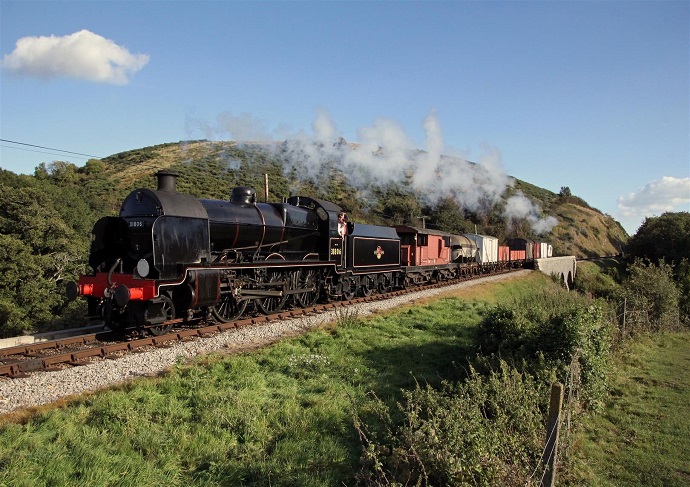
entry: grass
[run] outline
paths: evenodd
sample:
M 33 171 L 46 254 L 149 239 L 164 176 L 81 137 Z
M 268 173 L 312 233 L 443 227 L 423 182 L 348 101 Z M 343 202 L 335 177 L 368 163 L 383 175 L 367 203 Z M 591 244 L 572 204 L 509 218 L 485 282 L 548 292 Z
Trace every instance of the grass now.
M 589 418 L 584 429 L 579 436 L 570 483 L 603 486 L 690 486 L 690 422 L 688 418 L 690 397 L 690 333 L 661 334 L 636 343 L 621 357 L 612 381 L 611 396 L 601 415 Z
M 475 327 L 489 304 L 539 287 L 553 285 L 549 278 L 536 272 L 525 277 L 480 286 L 364 320 L 349 312 L 342 313 L 338 323 L 254 352 L 230 356 L 206 356 L 193 365 L 178 365 L 163 377 L 140 380 L 112 390 L 79 398 L 60 408 L 36 413 L 19 423 L 8 423 L 0 427 L 0 485 L 331 485 L 354 484 L 362 450 L 352 421 L 370 390 L 391 406 L 402 399 L 401 388 L 412 388 L 417 382 L 438 385 L 442 379 L 453 379 L 463 374 Z M 469 300 L 462 295 L 482 296 L 480 300 Z

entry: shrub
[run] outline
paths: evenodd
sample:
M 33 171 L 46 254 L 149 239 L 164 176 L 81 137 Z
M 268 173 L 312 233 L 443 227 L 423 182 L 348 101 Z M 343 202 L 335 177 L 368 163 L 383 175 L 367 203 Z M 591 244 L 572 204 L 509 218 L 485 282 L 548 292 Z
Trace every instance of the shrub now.
M 581 397 L 587 407 L 596 408 L 600 406 L 606 394 L 606 376 L 611 340 L 611 325 L 604 319 L 604 304 L 576 294 L 559 291 L 526 296 L 511 304 L 498 306 L 487 314 L 478 327 L 477 338 L 478 351 L 485 354 L 492 354 L 519 364 L 520 370 L 544 378 L 554 375 L 556 379 L 575 389 L 581 386 Z M 572 377 L 573 373 L 579 371 L 579 377 Z
M 616 268 L 612 267 L 603 272 L 594 264 L 588 264 L 586 265 L 578 264 L 577 276 L 574 282 L 574 290 L 597 297 L 606 298 L 610 298 L 614 296 L 619 292 L 620 286 L 616 280 Z
M 681 297 L 681 292 L 674 280 L 673 268 L 661 259 L 657 265 L 637 258 L 628 268 L 628 277 L 625 281 L 618 297 L 619 301 L 625 303 L 625 329 L 621 331 L 625 334 L 634 334 L 641 331 L 645 332 L 665 330 L 677 330 L 680 325 L 680 313 L 679 308 Z
M 687 259 L 683 259 L 680 264 L 675 267 L 674 271 L 675 275 L 675 279 L 679 289 L 680 295 L 679 309 L 680 313 L 681 325 L 688 327 L 690 327 L 690 261 Z
M 391 411 L 375 396 L 367 406 L 372 418 L 368 423 L 356 417 L 356 426 L 364 446 L 363 467 L 358 478 L 367 485 L 526 485 L 539 462 L 543 439 L 543 413 L 548 393 L 540 388 L 532 377 L 513 368 L 501 360 L 499 367 L 485 377 L 471 368 L 467 381 L 455 384 L 444 382 L 440 390 L 417 384 L 415 390 L 404 392 L 404 401 L 397 406 L 404 418 L 403 424 L 396 426 L 392 424 Z

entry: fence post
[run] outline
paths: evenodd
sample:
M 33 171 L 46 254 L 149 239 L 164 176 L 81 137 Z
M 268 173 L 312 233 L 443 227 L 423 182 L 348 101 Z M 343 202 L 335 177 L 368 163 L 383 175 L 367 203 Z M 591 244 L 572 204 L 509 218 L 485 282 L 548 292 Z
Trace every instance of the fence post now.
M 553 487 L 555 484 L 558 441 L 560 430 L 560 416 L 564 395 L 564 386 L 559 383 L 553 383 L 551 390 L 549 412 L 546 429 L 546 439 L 544 451 L 542 458 L 542 464 L 546 466 L 544 475 L 541 482 L 541 487 Z

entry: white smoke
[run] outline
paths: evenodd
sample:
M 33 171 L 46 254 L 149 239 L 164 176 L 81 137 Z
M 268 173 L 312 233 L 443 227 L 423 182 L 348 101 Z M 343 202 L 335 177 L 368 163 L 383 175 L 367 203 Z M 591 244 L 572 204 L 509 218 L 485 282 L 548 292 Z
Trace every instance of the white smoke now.
M 315 139 L 319 141 L 330 141 L 335 140 L 338 136 L 336 127 L 328 113 L 324 110 L 319 110 L 315 119 L 312 124 L 312 128 L 314 132 Z
M 476 212 L 487 211 L 494 205 L 501 202 L 504 191 L 515 183 L 506 173 L 502 165 L 500 150 L 487 144 L 483 145 L 479 163 L 473 163 L 460 156 L 449 156 L 444 141 L 441 125 L 434 110 L 421 122 L 424 133 L 423 150 L 416 149 L 421 145 L 414 142 L 397 122 L 384 118 L 375 119 L 371 127 L 362 127 L 357 131 L 358 139 L 356 143 L 347 143 L 326 111 L 320 110 L 312 124 L 313 134 L 298 133 L 287 137 L 280 143 L 266 144 L 286 161 L 286 172 L 295 172 L 300 179 L 315 179 L 327 164 L 342 172 L 354 187 L 366 189 L 373 185 L 382 186 L 392 183 L 408 183 L 431 205 L 450 196 L 463 208 Z M 229 137 L 235 140 L 276 141 L 277 131 L 267 131 L 264 123 L 246 114 L 238 116 L 226 113 L 219 116 L 215 126 L 195 122 L 191 124 L 203 129 L 206 137 Z M 540 218 L 541 209 L 520 192 L 508 200 L 505 216 L 508 221 L 517 218 L 527 219 L 538 234 L 548 231 L 558 222 L 552 217 Z
M 205 139 L 213 139 L 219 137 L 229 137 L 235 141 L 258 142 L 264 143 L 274 141 L 274 136 L 267 128 L 268 123 L 265 121 L 245 112 L 238 115 L 235 115 L 230 112 L 222 112 L 216 118 L 216 123 L 212 124 L 203 119 L 199 118 L 192 114 L 188 114 L 186 120 L 186 130 L 190 133 L 201 133 Z
M 541 207 L 525 196 L 522 192 L 518 191 L 516 194 L 507 199 L 505 209 L 503 213 L 504 218 L 510 222 L 519 219 L 524 219 L 528 221 L 533 231 L 538 235 L 542 235 L 551 231 L 554 226 L 558 224 L 558 220 L 554 216 L 541 217 Z

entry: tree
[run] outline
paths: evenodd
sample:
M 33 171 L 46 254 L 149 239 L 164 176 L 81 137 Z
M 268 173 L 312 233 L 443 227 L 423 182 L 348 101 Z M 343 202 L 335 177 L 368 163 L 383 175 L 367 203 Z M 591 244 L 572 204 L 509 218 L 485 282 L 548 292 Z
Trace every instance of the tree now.
M 379 210 L 384 216 L 387 219 L 395 225 L 402 224 L 421 226 L 421 220 L 418 218 L 423 214 L 421 205 L 413 190 L 407 187 L 391 184 L 386 187 L 381 189 L 379 194 L 377 195 Z
M 9 336 L 21 331 L 33 331 L 43 328 L 55 318 L 68 304 L 59 286 L 64 279 L 73 279 L 84 270 L 84 262 L 87 252 L 87 234 L 77 233 L 60 212 L 56 210 L 57 206 L 70 208 L 61 201 L 78 200 L 76 195 L 59 190 L 54 200 L 52 195 L 57 190 L 47 182 L 34 180 L 32 185 L 24 184 L 23 178 L 17 177 L 14 185 L 0 183 L 0 191 L 3 195 L 0 205 L 0 336 Z M 89 217 L 82 213 L 81 219 Z
M 98 159 L 89 159 L 81 170 L 84 174 L 91 175 L 102 173 L 106 169 L 106 164 L 102 160 Z
M 47 170 L 50 177 L 55 181 L 62 184 L 76 184 L 79 180 L 78 170 L 77 166 L 72 163 L 61 161 L 54 161 L 48 165 Z
M 425 213 L 430 215 L 432 220 L 435 224 L 436 229 L 453 233 L 460 234 L 473 231 L 473 224 L 465 218 L 464 211 L 460 208 L 455 200 L 449 197 L 440 200 L 436 206 Z
M 627 243 L 626 252 L 633 261 L 635 258 L 648 259 L 654 262 L 658 262 L 662 259 L 673 265 L 677 265 L 684 259 L 690 259 L 690 212 L 667 212 L 658 217 L 647 217 L 637 232 Z

